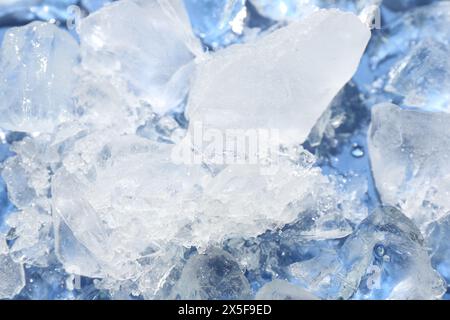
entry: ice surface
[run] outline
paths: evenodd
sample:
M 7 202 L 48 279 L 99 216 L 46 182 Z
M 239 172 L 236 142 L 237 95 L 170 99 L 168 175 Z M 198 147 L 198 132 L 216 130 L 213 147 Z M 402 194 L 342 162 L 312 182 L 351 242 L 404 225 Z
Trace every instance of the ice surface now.
M 208 57 L 199 65 L 189 98 L 187 115 L 191 123 L 190 130 L 193 136 L 194 123 L 201 123 L 206 130 L 211 129 L 219 130 L 223 132 L 227 129 L 239 129 L 244 130 L 262 128 L 278 131 L 282 143 L 303 142 L 316 122 L 333 98 L 354 73 L 370 36 L 370 30 L 354 15 L 337 11 L 319 11 L 302 22 L 295 22 L 266 36 L 253 43 L 230 47 Z M 193 140 L 195 149 L 203 150 L 204 146 L 198 144 Z
M 0 121 L 0 126 L 5 129 L 16 131 L 37 132 L 51 132 L 59 123 L 69 120 L 73 113 L 73 107 L 71 96 L 75 79 L 73 68 L 78 62 L 78 47 L 76 42 L 69 34 L 53 25 L 39 22 L 34 22 L 24 27 L 9 29 L 5 35 L 0 55 L 0 67 L 2 71 L 0 75 L 0 110 L 2 114 Z
M 80 34 L 82 61 L 83 68 L 96 75 L 108 79 L 121 95 L 130 95 L 139 100 L 144 100 L 152 105 L 154 110 L 161 113 L 178 106 L 185 98 L 188 89 L 191 64 L 195 54 L 201 52 L 201 48 L 187 26 L 187 17 L 182 6 L 177 2 L 125 0 L 114 3 L 99 10 L 81 21 Z
M 372 108 L 372 122 L 369 134 L 369 151 L 372 169 L 377 189 L 383 203 L 397 206 L 420 227 L 423 232 L 428 224 L 447 215 L 450 209 L 449 196 L 449 157 L 450 136 L 447 128 L 450 115 L 440 112 L 430 113 L 414 110 L 404 110 L 394 105 L 384 104 Z

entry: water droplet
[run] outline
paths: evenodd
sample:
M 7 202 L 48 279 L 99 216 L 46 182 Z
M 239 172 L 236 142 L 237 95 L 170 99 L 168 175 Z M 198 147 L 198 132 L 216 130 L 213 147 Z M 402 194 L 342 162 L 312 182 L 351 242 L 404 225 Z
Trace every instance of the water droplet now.
M 360 158 L 364 156 L 365 155 L 363 147 L 360 146 L 356 144 L 354 144 L 352 150 L 352 156 L 356 158 Z
M 385 249 L 383 245 L 379 244 L 375 246 L 374 250 L 375 254 L 379 257 L 383 257 L 385 253 Z

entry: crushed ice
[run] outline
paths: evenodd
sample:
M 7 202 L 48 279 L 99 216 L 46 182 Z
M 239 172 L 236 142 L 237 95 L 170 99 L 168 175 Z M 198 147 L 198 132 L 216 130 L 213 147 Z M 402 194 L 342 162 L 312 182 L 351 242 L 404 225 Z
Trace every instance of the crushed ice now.
M 220 0 L 21 1 L 13 0 L 0 5 L 0 129 L 0 298 L 55 299 L 434 299 L 445 298 L 450 277 L 450 248 L 446 237 L 450 234 L 450 138 L 449 129 L 450 81 L 449 38 L 450 2 L 435 2 L 421 7 L 416 1 Z

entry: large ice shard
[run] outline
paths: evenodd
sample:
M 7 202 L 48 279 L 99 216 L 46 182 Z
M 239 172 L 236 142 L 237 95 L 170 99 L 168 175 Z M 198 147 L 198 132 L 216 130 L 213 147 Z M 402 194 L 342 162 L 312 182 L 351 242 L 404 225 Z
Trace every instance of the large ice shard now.
M 442 112 L 428 112 L 413 110 L 404 110 L 394 105 L 388 104 L 374 106 L 372 113 L 372 121 L 368 141 L 371 165 L 376 187 L 383 203 L 399 207 L 409 217 L 424 231 L 428 224 L 441 218 L 448 214 L 450 208 L 449 195 L 450 173 L 449 163 L 450 137 L 448 126 L 450 115 Z
M 150 103 L 155 111 L 163 113 L 169 109 L 177 106 L 186 96 L 192 67 L 191 62 L 196 54 L 203 51 L 191 32 L 186 14 L 182 5 L 178 2 L 155 1 L 125 0 L 104 7 L 81 21 L 80 28 L 80 36 L 83 68 L 91 73 L 108 79 L 123 96 L 129 96 Z
M 52 24 L 38 22 L 34 22 L 26 26 L 8 30 L 5 35 L 0 55 L 0 110 L 2 114 L 0 121 L 0 127 L 7 130 L 31 132 L 51 132 L 59 123 L 71 119 L 74 111 L 71 96 L 76 77 L 73 70 L 78 61 L 78 46 L 75 40 L 68 33 Z
M 191 123 L 190 132 L 194 136 L 195 123 L 201 123 L 206 130 L 216 130 L 239 129 L 243 130 L 263 128 L 279 132 L 281 143 L 303 142 L 316 122 L 333 98 L 355 72 L 362 54 L 370 37 L 370 30 L 353 14 L 331 10 L 317 12 L 302 22 L 295 22 L 264 37 L 253 43 L 233 46 L 213 54 L 200 62 L 193 85 L 190 92 L 187 115 Z M 201 142 L 193 147 L 201 151 L 205 148 Z M 194 142 L 196 137 L 191 136 Z

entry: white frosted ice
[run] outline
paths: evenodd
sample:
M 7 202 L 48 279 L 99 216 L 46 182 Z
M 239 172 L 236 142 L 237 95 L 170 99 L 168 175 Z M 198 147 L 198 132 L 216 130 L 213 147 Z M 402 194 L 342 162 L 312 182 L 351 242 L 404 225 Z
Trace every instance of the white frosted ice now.
M 73 113 L 73 105 L 71 96 L 75 80 L 73 68 L 77 63 L 79 50 L 76 41 L 66 32 L 51 24 L 39 22 L 34 22 L 24 27 L 9 29 L 5 34 L 0 54 L 0 109 L 2 116 L 0 120 L 0 126 L 5 129 L 17 131 L 34 132 L 50 132 L 59 124 L 70 119 Z
M 354 74 L 370 37 L 370 31 L 355 15 L 334 10 L 320 10 L 301 22 L 295 22 L 252 43 L 232 46 L 209 56 L 199 63 L 189 97 L 187 115 L 191 123 L 190 130 L 192 135 L 195 122 L 202 123 L 205 130 L 214 129 L 223 131 L 227 129 L 253 129 L 262 128 L 279 130 L 282 143 L 303 142 L 316 122 L 333 98 Z M 196 149 L 203 150 L 203 145 L 194 145 Z
M 191 63 L 195 55 L 201 52 L 201 47 L 187 27 L 187 18 L 182 5 L 179 0 L 169 2 L 153 0 L 149 1 L 131 0 L 124 0 L 104 7 L 81 21 L 80 26 L 80 36 L 83 68 L 94 74 L 107 78 L 119 91 L 123 95 L 131 95 L 139 99 L 143 99 L 150 103 L 155 111 L 163 113 L 169 109 L 177 106 L 186 96 L 189 86 L 189 78 L 192 71 Z

